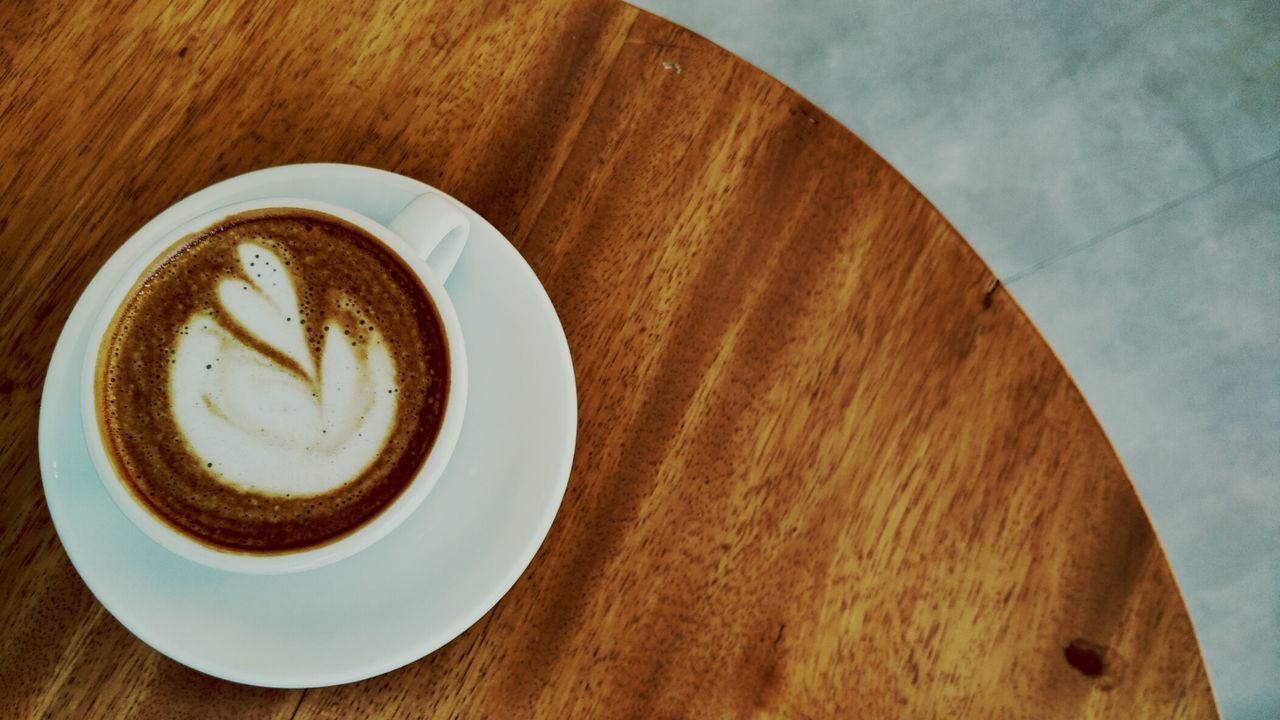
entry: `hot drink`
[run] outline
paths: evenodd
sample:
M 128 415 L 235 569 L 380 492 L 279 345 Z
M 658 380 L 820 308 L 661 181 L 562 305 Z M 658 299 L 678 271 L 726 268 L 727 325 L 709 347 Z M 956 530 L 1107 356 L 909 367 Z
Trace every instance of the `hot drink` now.
M 308 549 L 340 539 L 370 521 L 399 496 L 419 472 L 439 432 L 449 392 L 450 366 L 447 341 L 437 309 L 418 277 L 397 254 L 362 229 L 318 211 L 280 208 L 241 213 L 178 243 L 145 271 L 116 313 L 98 351 L 94 398 L 107 453 L 128 489 L 161 520 L 206 545 L 227 551 L 270 554 Z

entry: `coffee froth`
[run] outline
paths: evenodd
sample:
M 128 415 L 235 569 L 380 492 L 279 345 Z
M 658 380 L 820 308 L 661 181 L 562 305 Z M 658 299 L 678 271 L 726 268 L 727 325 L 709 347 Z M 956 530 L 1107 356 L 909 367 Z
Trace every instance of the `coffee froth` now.
M 131 491 L 164 521 L 205 544 L 227 550 L 267 553 L 309 548 L 338 539 L 377 516 L 414 479 L 439 431 L 449 385 L 448 353 L 441 321 L 422 283 L 394 252 L 360 229 L 320 212 L 280 209 L 243 213 L 178 243 L 143 276 L 116 315 L 100 349 L 95 388 L 105 446 Z

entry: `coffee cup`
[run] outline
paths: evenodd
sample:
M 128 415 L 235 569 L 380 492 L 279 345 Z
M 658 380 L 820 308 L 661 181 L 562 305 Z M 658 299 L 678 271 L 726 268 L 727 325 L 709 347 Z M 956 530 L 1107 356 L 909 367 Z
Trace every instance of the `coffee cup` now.
M 434 192 L 414 198 L 387 226 L 341 206 L 293 198 L 271 198 L 242 202 L 208 211 L 164 233 L 114 285 L 90 333 L 82 375 L 81 409 L 89 455 L 106 491 L 125 516 L 154 542 L 189 560 L 226 571 L 271 574 L 307 570 L 342 560 L 378 542 L 418 508 L 442 475 L 460 433 L 467 397 L 467 363 L 460 323 L 444 285 L 465 245 L 469 222 L 452 201 Z

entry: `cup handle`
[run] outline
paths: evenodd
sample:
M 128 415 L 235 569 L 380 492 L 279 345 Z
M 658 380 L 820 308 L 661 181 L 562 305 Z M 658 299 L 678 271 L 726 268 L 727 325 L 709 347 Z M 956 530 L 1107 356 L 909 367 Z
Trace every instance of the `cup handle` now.
M 419 257 L 423 259 L 442 283 L 446 281 L 453 270 L 461 254 L 469 232 L 469 220 L 452 201 L 437 193 L 429 192 L 416 197 L 388 224 L 389 229 L 410 245 Z

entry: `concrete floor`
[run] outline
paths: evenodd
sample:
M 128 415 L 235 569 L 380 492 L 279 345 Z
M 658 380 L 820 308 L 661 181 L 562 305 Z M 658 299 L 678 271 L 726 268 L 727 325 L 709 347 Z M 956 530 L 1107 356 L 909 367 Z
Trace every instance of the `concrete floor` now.
M 881 0 L 638 0 L 636 4 L 690 28 L 763 68 L 839 118 L 909 178 L 958 228 L 1011 290 L 1072 373 L 1126 464 L 1157 529 L 1187 600 L 1224 718 L 1229 720 L 1280 719 L 1280 3 L 1275 0 L 1024 0 L 921 1 Z

